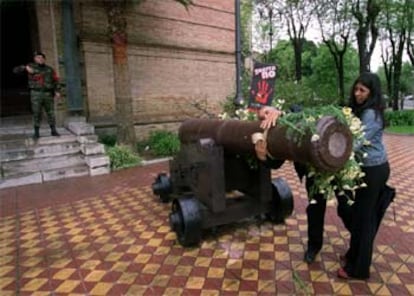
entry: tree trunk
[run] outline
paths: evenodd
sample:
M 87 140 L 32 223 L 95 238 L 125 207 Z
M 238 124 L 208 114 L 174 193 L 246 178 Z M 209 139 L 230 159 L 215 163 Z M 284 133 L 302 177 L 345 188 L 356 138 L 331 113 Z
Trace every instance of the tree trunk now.
M 109 32 L 111 41 L 113 58 L 113 66 L 114 84 L 116 108 L 117 136 L 117 140 L 118 144 L 127 145 L 131 147 L 134 147 L 136 140 L 134 128 L 134 124 L 132 98 L 128 60 L 127 32 L 126 9 L 126 1 L 109 1 L 105 2 L 108 16 L 109 28 Z
M 294 38 L 292 41 L 294 47 L 295 65 L 295 77 L 297 82 L 300 82 L 302 77 L 302 57 L 303 39 L 301 38 Z

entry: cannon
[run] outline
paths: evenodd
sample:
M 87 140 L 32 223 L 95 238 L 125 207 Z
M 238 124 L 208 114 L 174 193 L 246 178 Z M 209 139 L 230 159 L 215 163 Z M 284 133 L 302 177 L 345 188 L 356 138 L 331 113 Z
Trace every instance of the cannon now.
M 293 211 L 293 195 L 287 183 L 282 177 L 271 179 L 271 169 L 255 158 L 254 144 L 252 142 L 252 133 L 263 132 L 258 121 L 221 120 L 211 119 L 191 119 L 182 123 L 179 129 L 180 150 L 169 164 L 169 176 L 165 173 L 160 173 L 152 185 L 153 193 L 159 196 L 162 202 L 172 201 L 172 207 L 169 219 L 172 230 L 176 232 L 179 243 L 184 246 L 196 245 L 200 242 L 203 230 L 233 222 L 250 217 L 264 214 L 274 222 L 283 222 Z M 288 138 L 286 127 L 276 126 L 267 131 L 267 139 L 269 153 L 282 164 L 285 159 L 303 163 L 309 163 L 320 170 L 334 172 L 342 167 L 348 159 L 352 150 L 352 135 L 348 127 L 340 123 L 333 117 L 324 117 L 318 121 L 316 128 L 319 137 L 318 141 L 312 141 L 310 134 L 305 136 L 299 144 Z

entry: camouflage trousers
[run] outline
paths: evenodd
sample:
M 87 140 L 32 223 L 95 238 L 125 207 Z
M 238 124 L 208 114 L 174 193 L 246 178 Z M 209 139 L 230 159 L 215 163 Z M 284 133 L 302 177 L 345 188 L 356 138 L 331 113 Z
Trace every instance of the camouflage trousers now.
M 35 127 L 40 127 L 41 122 L 42 118 L 42 110 L 44 107 L 47 117 L 49 126 L 54 126 L 56 122 L 54 112 L 54 101 L 52 92 L 32 90 L 30 91 L 31 97 L 31 106 L 33 114 L 33 123 Z

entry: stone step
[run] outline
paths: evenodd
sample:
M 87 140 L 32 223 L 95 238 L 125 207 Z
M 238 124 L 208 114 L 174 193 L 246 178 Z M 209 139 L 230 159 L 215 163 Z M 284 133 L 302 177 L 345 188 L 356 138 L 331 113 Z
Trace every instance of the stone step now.
M 43 181 L 41 172 L 34 172 L 30 173 L 24 173 L 8 178 L 4 178 L 0 179 L 0 189 L 1 189 L 18 186 L 31 184 L 42 183 Z
M 81 148 L 76 136 L 68 135 L 69 136 L 56 137 L 40 138 L 38 143 L 33 143 L 33 139 L 26 139 L 26 143 L 24 145 L 20 145 L 16 141 L 13 146 L 11 142 L 7 143 L 9 149 L 2 149 L 0 153 L 0 161 L 5 162 L 28 159 L 33 158 L 38 158 L 78 153 Z
M 44 170 L 36 172 L 28 173 L 22 173 L 12 176 L 0 179 L 0 189 L 24 185 L 40 183 L 48 181 L 57 180 L 67 178 L 83 176 L 89 176 L 89 167 L 84 164 L 69 167 L 53 169 Z
M 89 174 L 89 167 L 85 164 L 81 165 L 74 166 L 55 169 L 52 169 L 44 171 L 41 172 L 43 177 L 43 181 L 49 181 L 67 178 L 83 176 L 88 176 Z
M 25 173 L 32 173 L 40 171 L 53 170 L 81 165 L 86 165 L 84 158 L 80 153 L 75 155 L 65 155 L 53 157 L 36 158 L 24 160 L 19 160 L 2 163 L 1 168 L 3 177 L 9 177 L 20 174 Z

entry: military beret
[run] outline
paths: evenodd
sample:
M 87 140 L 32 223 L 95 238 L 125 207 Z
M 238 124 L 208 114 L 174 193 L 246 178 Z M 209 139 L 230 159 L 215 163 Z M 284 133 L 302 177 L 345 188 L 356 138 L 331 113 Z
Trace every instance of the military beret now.
M 42 58 L 46 58 L 45 54 L 43 52 L 39 51 L 35 51 L 33 54 L 34 57 L 40 55 L 44 57 Z

